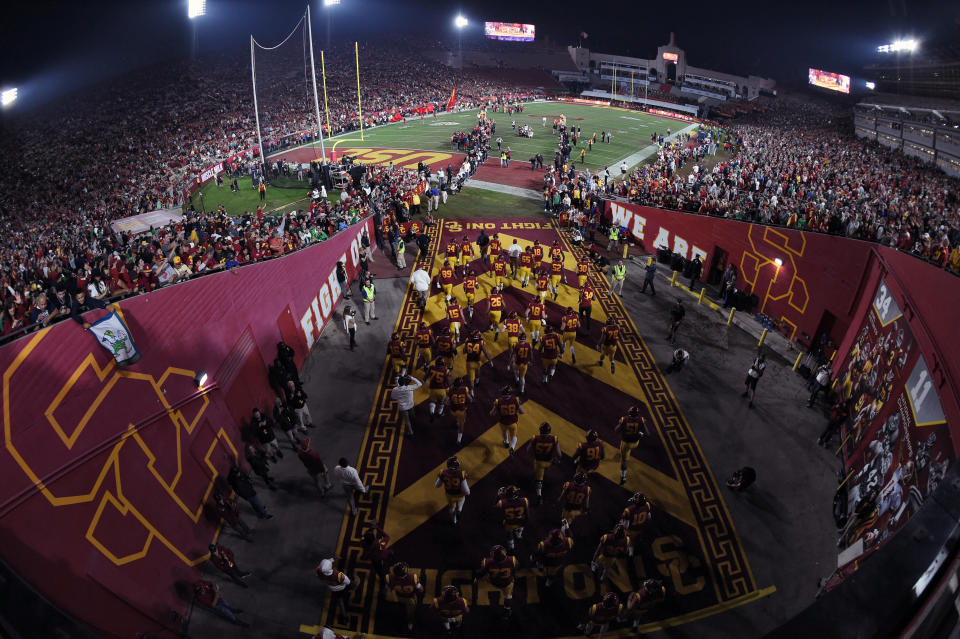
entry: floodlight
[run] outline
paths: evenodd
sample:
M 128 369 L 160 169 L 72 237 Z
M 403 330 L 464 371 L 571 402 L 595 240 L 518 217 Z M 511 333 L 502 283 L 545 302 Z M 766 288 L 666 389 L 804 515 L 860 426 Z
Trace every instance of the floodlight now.
M 866 81 L 865 83 L 865 87 L 869 90 L 874 90 L 876 87 L 876 83 L 871 81 Z
M 339 5 L 341 2 L 341 0 L 323 0 L 323 2 L 324 6 L 328 6 Z
M 2 98 L 0 98 L 3 107 L 7 107 L 17 100 L 18 96 L 18 88 L 14 87 L 14 88 L 7 89 L 2 91 Z
M 774 261 L 775 264 L 778 269 L 783 265 L 783 263 L 782 259 L 778 257 L 779 258 L 775 258 Z
M 911 38 L 907 39 L 900 39 L 896 40 L 892 43 L 883 45 L 877 47 L 877 52 L 882 53 L 896 53 L 901 52 L 914 53 L 919 47 L 919 43 L 916 39 Z
M 463 15 L 458 15 L 455 19 L 455 26 L 459 29 L 461 29 L 468 25 L 468 21 Z
M 188 0 L 188 18 L 192 19 L 206 15 L 206 0 Z
M 195 385 L 198 389 L 202 389 L 206 383 L 208 379 L 208 375 L 205 371 L 201 370 L 195 376 L 193 380 Z

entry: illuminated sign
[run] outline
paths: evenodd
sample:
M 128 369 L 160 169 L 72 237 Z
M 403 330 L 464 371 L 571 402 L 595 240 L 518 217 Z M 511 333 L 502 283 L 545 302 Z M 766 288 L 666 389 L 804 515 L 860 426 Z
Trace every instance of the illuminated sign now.
M 663 59 L 666 61 L 678 62 L 678 53 L 664 52 L 663 55 Z
M 529 24 L 498 22 L 484 22 L 484 32 L 486 37 L 492 39 L 510 41 L 533 42 L 535 38 L 535 25 Z
M 845 75 L 834 73 L 812 68 L 809 68 L 808 79 L 810 85 L 834 91 L 845 93 L 850 93 L 850 77 Z
M 890 44 L 882 45 L 877 47 L 877 53 L 894 53 L 904 51 L 909 52 L 913 52 L 917 50 L 919 45 L 918 41 L 914 39 L 907 39 L 903 40 L 897 40 Z

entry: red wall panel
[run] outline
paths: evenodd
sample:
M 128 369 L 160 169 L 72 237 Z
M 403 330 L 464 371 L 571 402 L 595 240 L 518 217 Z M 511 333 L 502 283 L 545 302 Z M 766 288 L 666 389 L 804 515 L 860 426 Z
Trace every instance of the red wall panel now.
M 203 512 L 217 475 L 223 475 L 240 447 L 238 419 L 248 414 L 253 400 L 265 406 L 271 397 L 265 367 L 282 335 L 304 356 L 330 316 L 341 293 L 334 277 L 335 261 L 344 258 L 350 278 L 355 276 L 361 230 L 374 231 L 369 219 L 321 244 L 279 259 L 206 277 L 122 302 L 122 312 L 144 357 L 134 365 L 118 371 L 107 353 L 73 321 L 59 324 L 0 349 L 0 368 L 3 372 L 3 414 L 4 446 L 0 454 L 0 554 L 16 571 L 57 606 L 107 637 L 133 637 L 171 624 L 170 611 L 184 612 L 187 603 L 178 593 L 196 578 L 216 529 Z M 197 391 L 191 379 L 201 369 L 211 376 L 206 392 Z
M 738 288 L 752 292 L 761 300 L 756 310 L 782 321 L 790 327 L 786 337 L 792 338 L 804 332 L 813 337 L 825 310 L 829 310 L 838 319 L 831 336 L 837 344 L 846 330 L 863 286 L 862 277 L 872 249 L 869 243 L 822 235 L 703 216 L 662 210 L 638 205 L 608 202 L 606 216 L 628 229 L 633 238 L 651 252 L 664 246 L 690 260 L 697 253 L 704 263 L 702 278 L 706 279 L 716 251 L 720 248 L 728 254 L 727 262 L 735 265 L 738 273 Z M 781 259 L 782 266 L 776 266 L 775 259 Z

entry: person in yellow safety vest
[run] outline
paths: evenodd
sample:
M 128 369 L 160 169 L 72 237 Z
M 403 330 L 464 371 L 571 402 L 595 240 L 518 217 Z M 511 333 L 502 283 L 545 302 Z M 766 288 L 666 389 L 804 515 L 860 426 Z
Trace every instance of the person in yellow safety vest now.
M 402 270 L 406 267 L 405 260 L 405 242 L 402 237 L 397 237 L 396 256 L 396 261 L 398 270 Z
M 376 289 L 371 278 L 361 288 L 362 299 L 364 306 L 364 317 L 366 324 L 370 324 L 370 319 L 377 319 L 375 312 L 375 297 Z
M 615 224 L 611 224 L 608 237 L 609 241 L 608 240 L 607 251 L 609 251 L 616 246 L 618 241 L 619 235 L 619 228 Z
M 621 295 L 622 297 L 622 291 L 625 280 L 625 275 L 626 269 L 623 260 L 618 260 L 618 263 L 613 267 L 612 274 L 612 283 L 611 290 Z

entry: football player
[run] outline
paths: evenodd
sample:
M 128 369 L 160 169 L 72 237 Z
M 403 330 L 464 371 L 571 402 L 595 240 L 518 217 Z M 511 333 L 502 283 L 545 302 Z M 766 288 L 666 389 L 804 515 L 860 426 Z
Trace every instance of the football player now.
M 456 343 L 460 343 L 460 326 L 463 318 L 463 314 L 456 297 L 452 297 L 447 300 L 446 309 L 450 332 L 454 335 Z
M 432 352 L 434 341 L 433 334 L 427 322 L 422 320 L 415 335 L 417 350 L 417 355 L 415 359 L 415 368 L 420 368 L 426 372 L 433 358 Z
M 406 344 L 399 332 L 393 332 L 390 340 L 387 345 L 387 350 L 390 360 L 390 368 L 392 372 L 392 382 L 395 386 L 401 375 L 405 374 L 407 366 L 406 363 Z
M 536 344 L 539 339 L 542 328 L 546 318 L 545 307 L 541 298 L 533 298 L 528 305 L 525 313 L 525 317 L 528 323 L 527 327 L 530 334 L 531 343 Z
M 588 331 L 591 325 L 591 317 L 593 300 L 595 296 L 595 292 L 591 284 L 588 282 L 581 287 L 579 297 L 579 312 L 583 323 Z
M 474 253 L 472 244 L 467 235 L 464 235 L 461 240 L 459 253 L 458 254 L 458 264 L 461 268 L 461 272 L 463 276 L 466 276 L 470 261 L 473 259 Z
M 615 354 L 617 347 L 617 340 L 619 336 L 619 329 L 614 318 L 610 317 L 607 321 L 602 330 L 601 338 L 599 343 L 597 349 L 601 351 L 601 356 L 597 363 L 598 366 L 602 366 L 604 358 L 609 357 L 611 374 L 615 372 Z
M 640 621 L 646 612 L 663 602 L 666 598 L 666 590 L 662 582 L 656 579 L 647 579 L 642 582 L 640 589 L 629 594 L 623 616 L 623 621 L 629 621 L 634 632 L 638 629 Z
M 525 379 L 533 349 L 527 340 L 525 334 L 521 333 L 518 339 L 518 344 L 512 349 L 512 360 L 514 367 L 515 382 L 518 384 L 520 394 L 525 394 Z
M 499 258 L 502 246 L 498 234 L 494 233 L 490 239 L 488 245 L 489 255 L 488 257 L 490 265 L 493 265 Z
M 561 575 L 567 557 L 574 544 L 573 538 L 564 533 L 559 529 L 552 529 L 543 540 L 538 543 L 534 559 L 537 565 L 543 572 L 546 578 L 545 586 L 550 587 L 554 580 Z
M 460 251 L 460 245 L 455 238 L 447 240 L 445 247 L 445 266 L 448 266 L 452 271 L 456 267 L 458 255 Z
M 404 608 L 408 632 L 413 629 L 413 625 L 416 608 L 424 588 L 418 576 L 410 572 L 407 564 L 401 561 L 396 563 L 391 567 L 386 580 L 388 589 L 393 593 Z
M 585 636 L 590 637 L 593 633 L 594 629 L 598 630 L 598 639 L 602 639 L 609 628 L 610 623 L 616 620 L 619 616 L 623 607 L 620 603 L 616 592 L 608 592 L 599 603 L 592 604 L 588 610 L 586 622 L 581 626 Z
M 590 565 L 594 571 L 599 573 L 599 579 L 602 585 L 609 570 L 617 560 L 627 556 L 632 556 L 634 549 L 623 525 L 618 524 L 613 532 L 602 535 Z
M 557 360 L 559 356 L 561 343 L 560 338 L 550 324 L 547 324 L 545 328 L 546 332 L 540 342 L 539 347 L 541 358 L 541 363 L 543 370 L 543 383 L 547 384 L 554 374 L 556 370 Z
M 496 284 L 487 300 L 488 302 L 488 316 L 490 323 L 489 330 L 494 330 L 494 340 L 498 340 L 501 319 L 504 306 L 504 301 L 501 293 L 502 287 Z
M 595 430 L 589 430 L 586 436 L 586 441 L 579 443 L 577 448 L 573 455 L 573 460 L 577 465 L 577 472 L 589 473 L 594 472 L 599 468 L 600 462 L 604 458 L 605 453 L 602 442 L 599 439 L 599 433 Z
M 531 247 L 528 245 L 520 255 L 519 260 L 519 267 L 518 278 L 523 289 L 530 283 L 531 272 L 533 265 L 533 257 Z
M 537 294 L 540 300 L 543 301 L 547 295 L 550 282 L 549 276 L 540 268 L 536 273 L 536 286 Z
M 508 266 L 507 258 L 505 254 L 501 254 L 493 263 L 492 267 L 491 276 L 493 283 L 493 287 L 501 289 L 503 288 Z
M 446 364 L 442 356 L 437 355 L 428 373 L 429 406 L 430 416 L 432 422 L 437 414 L 442 416 L 448 388 L 450 384 L 450 369 Z
M 372 563 L 375 572 L 379 577 L 383 585 L 385 585 L 387 572 L 386 567 L 386 563 L 392 555 L 392 550 L 388 549 L 390 537 L 380 527 L 376 525 L 365 531 L 361 540 L 361 544 L 363 551 L 362 556 Z
M 637 447 L 640 440 L 647 435 L 646 420 L 640 414 L 638 406 L 632 406 L 628 411 L 627 415 L 622 416 L 614 428 L 615 432 L 619 432 L 621 437 L 620 449 L 621 471 L 620 485 L 626 484 L 627 462 L 633 449 Z
M 636 492 L 629 499 L 626 507 L 621 514 L 620 519 L 620 525 L 625 526 L 627 533 L 634 543 L 638 544 L 641 538 L 644 527 L 652 518 L 652 514 L 651 505 L 642 492 Z
M 572 364 L 576 364 L 575 349 L 576 333 L 580 323 L 579 315 L 571 307 L 567 307 L 565 313 L 561 319 L 563 351 L 561 357 L 568 347 L 570 351 Z
M 473 269 L 469 269 L 463 281 L 463 288 L 465 293 L 467 308 L 468 322 L 472 322 L 474 311 L 474 304 L 476 296 L 478 281 L 477 275 Z
M 549 254 L 551 261 L 558 261 L 563 262 L 564 254 L 559 240 L 554 240 L 550 249 Z
M 452 296 L 452 290 L 454 283 L 454 277 L 455 273 L 453 264 L 449 260 L 441 265 L 438 271 L 437 282 L 437 288 L 442 289 L 444 296 L 444 301 L 448 304 Z
M 531 252 L 533 259 L 533 265 L 535 269 L 539 269 L 541 265 L 543 258 L 543 248 L 540 244 L 538 240 L 534 240 L 534 242 L 531 248 Z
M 509 449 L 509 454 L 514 455 L 517 441 L 517 431 L 519 415 L 523 413 L 523 409 L 518 398 L 514 396 L 509 386 L 504 386 L 499 397 L 495 400 L 491 412 L 491 416 L 498 416 L 500 428 L 503 436 L 504 446 Z
M 563 457 L 558 436 L 552 434 L 549 422 L 544 422 L 540 425 L 538 434 L 527 444 L 533 454 L 536 491 L 538 505 L 543 503 L 542 490 L 545 473 L 554 462 L 558 462 Z
M 587 282 L 589 271 L 590 262 L 584 256 L 578 260 L 576 268 L 577 268 L 578 288 L 582 289 Z
M 454 380 L 453 386 L 449 394 L 449 399 L 451 412 L 457 427 L 457 437 L 456 439 L 458 447 L 462 445 L 462 437 L 465 424 L 467 404 L 473 401 L 473 395 L 470 389 L 467 385 L 467 380 L 463 377 L 459 377 Z
M 557 300 L 559 292 L 559 286 L 562 279 L 564 285 L 566 282 L 564 266 L 562 258 L 552 260 L 550 264 L 550 290 L 553 296 L 554 300 Z
M 481 333 L 477 330 L 473 330 L 467 342 L 464 346 L 466 354 L 466 366 L 470 387 L 475 392 L 479 383 L 479 370 L 483 363 L 481 361 L 481 354 L 487 358 L 487 363 L 492 366 L 492 360 L 485 346 Z
M 438 327 L 438 332 L 435 340 L 436 354 L 443 359 L 448 368 L 452 369 L 453 365 L 453 360 L 457 353 L 458 347 L 451 333 L 446 326 L 446 322 L 442 321 Z
M 560 529 L 564 534 L 568 534 L 575 518 L 589 511 L 591 489 L 587 483 L 587 474 L 578 471 L 574 476 L 572 481 L 565 482 L 558 501 L 563 504 L 562 516 Z
M 499 489 L 496 506 L 501 512 L 503 518 L 502 522 L 508 537 L 507 544 L 511 551 L 515 549 L 515 542 L 522 538 L 524 526 L 527 522 L 529 509 L 529 502 L 527 498 L 521 496 L 519 489 L 515 486 L 511 485 Z
M 442 591 L 440 597 L 434 598 L 433 605 L 442 621 L 444 627 L 450 634 L 462 627 L 463 615 L 469 612 L 469 607 L 466 601 L 462 596 L 458 588 L 454 585 L 446 585 Z
M 512 612 L 512 600 L 516 569 L 518 563 L 516 557 L 509 555 L 504 547 L 500 545 L 492 546 L 489 555 L 482 560 L 480 569 L 474 580 L 475 584 L 486 575 L 491 585 L 499 591 L 505 616 L 509 617 Z
M 462 510 L 466 497 L 471 493 L 467 481 L 467 473 L 461 469 L 459 459 L 454 455 L 446 461 L 446 468 L 440 472 L 435 484 L 436 488 L 443 487 L 447 501 L 452 523 L 457 525 L 459 516 Z

